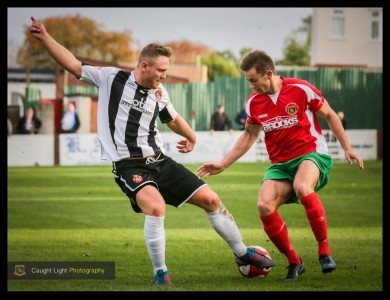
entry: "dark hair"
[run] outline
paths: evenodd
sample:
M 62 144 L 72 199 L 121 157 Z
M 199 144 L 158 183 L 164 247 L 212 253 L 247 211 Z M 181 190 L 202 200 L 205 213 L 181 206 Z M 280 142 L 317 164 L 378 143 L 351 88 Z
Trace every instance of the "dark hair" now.
M 258 50 L 254 50 L 245 55 L 241 62 L 240 66 L 240 70 L 244 72 L 248 71 L 254 67 L 259 74 L 264 75 L 266 75 L 265 74 L 267 70 L 271 70 L 275 73 L 276 73 L 274 63 L 271 57 L 264 52 L 265 51 Z
M 165 56 L 169 58 L 172 54 L 173 51 L 171 47 L 168 47 L 154 43 L 153 43 L 146 45 L 141 51 L 139 57 L 137 65 L 139 66 L 141 64 L 142 60 L 146 60 L 149 64 L 153 64 L 155 58 L 159 57 L 160 56 Z

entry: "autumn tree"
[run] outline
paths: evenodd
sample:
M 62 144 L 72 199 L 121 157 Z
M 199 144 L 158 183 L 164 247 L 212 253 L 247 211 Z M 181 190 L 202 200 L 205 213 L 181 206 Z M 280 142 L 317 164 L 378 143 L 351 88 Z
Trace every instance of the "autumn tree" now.
M 204 45 L 199 43 L 195 43 L 185 39 L 178 41 L 172 41 L 164 44 L 164 45 L 173 48 L 173 53 L 171 59 L 171 63 L 176 64 L 195 64 L 197 55 L 203 56 L 207 55 L 210 51 L 208 47 Z
M 94 20 L 76 14 L 75 16 L 63 16 L 51 17 L 40 21 L 44 24 L 46 29 L 54 39 L 72 52 L 77 58 L 87 58 L 91 60 L 102 61 L 114 64 L 128 63 L 136 61 L 136 53 L 130 48 L 134 41 L 131 31 L 127 30 L 123 32 L 112 32 L 103 30 L 99 24 Z M 29 26 L 25 28 L 25 39 L 22 46 L 18 52 L 17 61 L 20 65 L 25 67 L 48 68 L 53 68 L 56 64 L 47 51 L 43 49 L 39 42 L 29 33 Z
M 18 50 L 20 47 L 20 43 L 11 38 L 12 39 L 8 39 L 8 49 L 7 64 L 8 68 L 12 68 L 17 67 L 17 54 Z

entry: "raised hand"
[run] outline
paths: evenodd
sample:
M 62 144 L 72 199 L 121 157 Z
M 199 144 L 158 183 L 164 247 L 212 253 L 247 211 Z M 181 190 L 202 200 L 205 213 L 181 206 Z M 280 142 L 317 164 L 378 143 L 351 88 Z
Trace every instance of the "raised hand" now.
M 33 17 L 31 17 L 32 23 L 31 27 L 30 28 L 30 33 L 36 38 L 40 40 L 43 39 L 44 35 L 46 34 L 46 30 L 43 24 L 39 22 Z

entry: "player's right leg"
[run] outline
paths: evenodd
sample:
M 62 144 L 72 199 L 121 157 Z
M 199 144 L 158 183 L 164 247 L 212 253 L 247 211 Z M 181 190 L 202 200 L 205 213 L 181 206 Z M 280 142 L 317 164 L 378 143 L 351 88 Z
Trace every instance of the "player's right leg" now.
M 144 235 L 146 245 L 153 267 L 155 283 L 157 285 L 172 285 L 165 261 L 165 246 L 166 240 L 164 224 L 166 205 L 161 195 L 158 191 L 155 186 L 150 185 L 146 185 L 137 192 L 136 199 L 137 204 L 145 214 Z
M 145 216 L 144 229 L 144 236 L 149 256 L 153 265 L 154 277 L 154 283 L 157 285 L 170 285 L 171 282 L 165 260 L 165 245 L 166 241 L 164 223 L 166 207 L 165 201 L 156 187 L 158 187 L 152 175 L 153 170 L 145 164 L 145 160 L 130 160 L 128 161 L 121 161 L 114 164 L 114 168 L 115 180 L 122 190 L 128 197 L 132 207 L 135 212 L 139 213 L 143 212 Z
M 294 249 L 290 240 L 287 227 L 277 210 L 279 206 L 283 204 L 288 199 L 289 199 L 292 193 L 292 186 L 290 182 L 286 180 L 267 180 L 263 181 L 259 191 L 258 202 L 258 207 L 261 221 L 262 221 L 264 230 L 270 239 L 279 251 L 285 255 L 289 263 L 288 269 L 288 273 L 285 279 L 287 281 L 296 280 L 298 276 L 304 273 L 305 269 L 304 265 Z
M 305 269 L 305 265 L 302 260 L 300 260 L 300 264 L 294 264 L 296 263 L 291 264 L 287 267 L 288 271 L 286 276 L 284 280 L 287 281 L 294 281 L 298 279 L 298 277 L 304 273 L 305 273 L 306 267 Z

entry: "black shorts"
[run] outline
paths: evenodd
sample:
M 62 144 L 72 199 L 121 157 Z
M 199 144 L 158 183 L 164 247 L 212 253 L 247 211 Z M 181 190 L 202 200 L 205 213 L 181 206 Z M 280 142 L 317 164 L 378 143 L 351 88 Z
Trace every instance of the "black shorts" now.
M 171 159 L 170 157 L 160 154 L 156 157 L 152 157 L 140 159 L 128 160 L 123 160 L 113 163 L 113 171 L 116 182 L 124 193 L 128 196 L 133 210 L 138 213 L 142 212 L 136 202 L 136 196 L 137 192 L 147 185 L 153 185 L 159 190 L 166 204 L 178 207 L 188 200 L 202 187 L 207 184 L 193 173 L 182 165 Z

